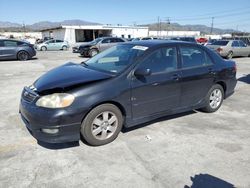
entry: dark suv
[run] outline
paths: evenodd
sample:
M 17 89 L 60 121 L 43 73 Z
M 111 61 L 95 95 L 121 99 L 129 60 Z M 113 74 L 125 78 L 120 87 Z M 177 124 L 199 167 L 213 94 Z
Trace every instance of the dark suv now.
M 83 56 L 88 56 L 92 57 L 99 53 L 100 52 L 109 48 L 119 43 L 125 42 L 125 39 L 114 37 L 100 37 L 102 38 L 98 38 L 89 43 L 80 45 L 79 47 L 73 47 L 73 52 L 77 52 L 81 54 Z

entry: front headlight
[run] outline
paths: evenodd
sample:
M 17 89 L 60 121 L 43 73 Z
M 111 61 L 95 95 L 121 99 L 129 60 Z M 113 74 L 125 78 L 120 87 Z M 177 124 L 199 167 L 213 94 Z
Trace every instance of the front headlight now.
M 55 93 L 53 94 L 44 96 L 37 100 L 36 105 L 41 107 L 50 108 L 62 108 L 70 106 L 73 102 L 75 98 L 72 94 L 62 93 Z

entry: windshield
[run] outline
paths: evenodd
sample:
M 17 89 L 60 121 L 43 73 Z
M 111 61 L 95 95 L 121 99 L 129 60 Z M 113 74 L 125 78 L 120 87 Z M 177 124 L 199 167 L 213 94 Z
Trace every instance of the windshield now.
M 130 44 L 125 44 L 127 45 L 118 45 L 110 48 L 104 51 L 85 62 L 85 66 L 90 66 L 88 67 L 92 68 L 112 73 L 118 73 L 122 71 L 128 67 L 130 65 L 140 56 L 148 49 L 148 47 L 142 46 L 138 46 Z
M 94 45 L 98 43 L 98 42 L 102 40 L 101 38 L 98 38 L 90 42 L 90 44 Z

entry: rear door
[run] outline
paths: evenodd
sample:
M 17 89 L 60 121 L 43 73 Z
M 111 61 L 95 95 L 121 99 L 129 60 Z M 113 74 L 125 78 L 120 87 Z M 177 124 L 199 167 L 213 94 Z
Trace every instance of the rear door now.
M 179 81 L 180 71 L 177 67 L 177 51 L 175 46 L 171 47 L 162 47 L 155 50 L 145 57 L 140 63 L 134 70 L 145 70 L 149 69 L 151 71 L 151 75 L 145 76 L 133 76 L 131 80 L 131 97 L 133 118 L 135 119 L 144 118 L 158 113 L 172 110 L 178 107 L 180 99 L 180 86 Z
M 241 48 L 238 41 L 236 40 L 233 41 L 231 47 L 232 45 L 233 55 L 236 56 L 241 56 L 242 52 L 241 53 Z
M 61 40 L 55 40 L 55 50 L 61 50 L 62 49 L 63 41 Z
M 181 62 L 181 69 L 182 75 L 181 84 L 182 82 L 181 91 L 181 96 L 180 107 L 190 107 L 195 105 L 199 103 L 203 99 L 204 99 L 209 90 L 213 84 L 215 74 L 214 65 L 211 59 L 205 50 L 197 46 L 191 45 L 180 45 L 179 49 Z
M 247 46 L 243 41 L 239 40 L 239 44 L 241 53 L 241 56 L 248 56 L 250 53 L 250 48 L 248 47 Z
M 47 50 L 56 50 L 57 48 L 56 49 L 56 44 L 55 40 L 51 40 L 46 42 L 47 46 Z

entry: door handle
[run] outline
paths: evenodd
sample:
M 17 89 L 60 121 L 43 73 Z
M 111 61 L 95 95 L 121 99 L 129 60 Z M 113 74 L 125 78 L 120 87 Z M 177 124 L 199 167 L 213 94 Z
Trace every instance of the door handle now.
M 179 74 L 175 74 L 173 75 L 172 75 L 171 79 L 177 81 L 180 79 L 180 75 Z

